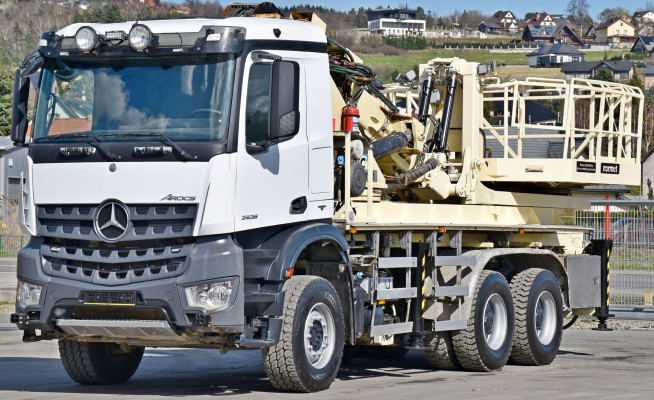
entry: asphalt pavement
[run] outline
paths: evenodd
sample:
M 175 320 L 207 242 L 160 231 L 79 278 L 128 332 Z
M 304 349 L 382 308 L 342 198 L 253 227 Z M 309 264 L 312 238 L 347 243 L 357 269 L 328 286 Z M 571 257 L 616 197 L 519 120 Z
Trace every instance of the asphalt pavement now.
M 654 398 L 654 330 L 633 330 L 602 332 L 581 329 L 565 331 L 559 355 L 551 365 L 538 367 L 508 365 L 501 371 L 489 373 L 476 373 L 461 371 L 438 371 L 431 368 L 422 352 L 410 351 L 403 359 L 387 360 L 359 358 L 342 368 L 331 388 L 323 392 L 307 394 L 292 394 L 275 392 L 266 378 L 259 351 L 237 351 L 222 355 L 216 350 L 194 349 L 166 349 L 148 348 L 138 371 L 126 384 L 105 386 L 81 386 L 70 380 L 59 361 L 56 342 L 21 343 L 21 332 L 2 320 L 0 324 L 0 399 L 114 399 L 171 398 L 175 397 L 204 398 L 226 397 L 236 399 L 391 399 L 398 400 L 423 398 L 428 399 L 643 399 Z

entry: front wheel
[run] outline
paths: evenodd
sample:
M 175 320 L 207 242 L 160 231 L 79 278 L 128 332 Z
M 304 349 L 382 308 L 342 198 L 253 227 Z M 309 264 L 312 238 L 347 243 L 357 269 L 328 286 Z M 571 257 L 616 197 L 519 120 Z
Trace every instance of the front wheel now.
M 480 371 L 500 370 L 506 363 L 510 355 L 515 321 L 513 300 L 509 286 L 502 274 L 494 271 L 485 270 L 480 274 L 472 301 L 471 313 L 465 329 L 452 334 L 452 341 L 457 361 L 465 370 Z
M 274 387 L 281 390 L 300 392 L 312 392 L 327 389 L 334 379 L 340 366 L 344 343 L 344 320 L 338 296 L 333 286 L 325 279 L 312 276 L 295 276 L 284 283 L 285 296 L 282 331 L 279 342 L 274 346 L 262 349 L 264 367 L 267 375 Z
M 81 342 L 72 340 L 62 339 L 58 341 L 60 356 L 64 367 L 70 378 L 81 384 L 112 384 L 125 382 L 135 373 L 142 359 L 145 347 L 137 346 L 122 346 L 116 343 Z
M 557 353 L 561 342 L 563 317 L 561 292 L 557 280 L 551 272 L 543 269 L 532 268 L 521 272 L 512 279 L 510 286 L 515 300 L 516 318 L 515 332 L 511 355 L 511 359 L 517 363 L 527 365 L 548 365 L 553 361 Z

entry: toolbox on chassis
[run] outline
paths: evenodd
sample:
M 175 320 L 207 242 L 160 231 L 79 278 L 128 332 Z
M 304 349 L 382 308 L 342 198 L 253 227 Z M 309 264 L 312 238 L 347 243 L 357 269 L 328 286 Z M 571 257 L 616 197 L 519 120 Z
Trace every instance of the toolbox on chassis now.
M 435 59 L 421 66 L 419 77 L 404 76 L 399 83 L 378 87 L 373 71 L 347 49 L 326 38 L 322 22 L 313 14 L 298 13 L 286 18 L 249 18 L 244 16 L 282 16 L 271 3 L 229 6 L 225 13 L 239 17 L 74 25 L 41 35 L 38 49 L 29 54 L 16 72 L 12 119 L 12 140 L 29 148 L 29 170 L 22 188 L 21 224 L 33 238 L 19 252 L 16 312 L 11 317 L 29 341 L 57 339 L 63 364 L 70 377 L 81 384 L 121 383 L 133 376 L 146 346 L 204 347 L 228 350 L 261 348 L 266 374 L 278 390 L 315 391 L 329 387 L 339 368 L 363 347 L 377 355 L 400 356 L 409 348 L 424 349 L 434 367 L 485 371 L 501 369 L 510 357 L 519 364 L 549 364 L 558 352 L 564 315 L 592 315 L 608 302 L 606 271 L 610 243 L 587 240 L 588 229 L 575 225 L 575 212 L 587 202 L 569 195 L 570 189 L 591 183 L 638 183 L 643 95 L 637 88 L 593 81 L 528 80 L 500 83 L 487 66 L 458 59 Z M 529 109 L 545 101 L 560 107 L 561 117 L 547 125 L 532 120 Z M 26 139 L 30 77 L 38 82 L 30 138 Z

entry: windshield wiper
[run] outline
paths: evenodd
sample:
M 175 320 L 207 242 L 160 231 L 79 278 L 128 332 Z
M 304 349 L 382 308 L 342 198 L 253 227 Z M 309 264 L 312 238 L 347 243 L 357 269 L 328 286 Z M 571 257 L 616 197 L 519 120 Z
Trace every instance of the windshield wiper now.
M 95 137 L 99 135 L 95 135 L 80 133 L 72 133 L 70 134 L 61 134 L 53 136 L 48 136 L 36 139 L 35 142 L 46 140 L 78 139 L 85 139 L 86 142 L 95 148 L 101 151 L 105 156 L 111 160 L 120 160 L 121 156 L 115 154 L 108 150 L 106 146 Z M 62 148 L 60 150 L 64 155 L 83 154 L 89 155 L 93 153 L 84 152 L 81 148 Z
M 187 160 L 196 160 L 198 156 L 190 154 L 186 151 L 168 136 L 166 134 L 157 132 L 124 132 L 126 133 L 104 134 L 99 136 L 109 136 L 124 137 L 133 136 L 152 137 L 156 137 L 160 138 L 163 142 L 171 147 L 178 152 L 181 156 Z

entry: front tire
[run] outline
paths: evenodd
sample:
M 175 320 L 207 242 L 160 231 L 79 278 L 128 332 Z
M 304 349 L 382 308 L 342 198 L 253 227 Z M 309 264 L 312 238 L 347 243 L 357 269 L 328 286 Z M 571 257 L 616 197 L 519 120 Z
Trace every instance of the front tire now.
M 136 371 L 142 359 L 145 347 L 133 346 L 126 350 L 116 343 L 79 342 L 74 340 L 60 339 L 59 344 L 60 356 L 64 367 L 70 378 L 79 383 L 93 385 L 122 383 L 128 380 Z
M 551 272 L 543 269 L 532 268 L 521 272 L 512 279 L 510 287 L 515 301 L 516 321 L 514 340 L 511 355 L 511 359 L 519 364 L 528 365 L 549 365 L 557 355 L 561 343 L 563 314 L 561 293 L 557 280 Z
M 276 389 L 298 392 L 312 392 L 327 389 L 333 381 L 339 369 L 344 345 L 344 320 L 338 296 L 333 286 L 325 279 L 312 276 L 295 276 L 284 283 L 285 298 L 282 330 L 279 342 L 274 346 L 262 349 L 264 368 L 269 379 Z
M 509 285 L 501 273 L 486 270 L 481 273 L 475 289 L 471 310 L 466 329 L 453 333 L 452 338 L 456 359 L 463 369 L 474 371 L 487 371 L 500 370 L 506 363 L 510 355 L 515 321 L 513 301 Z

